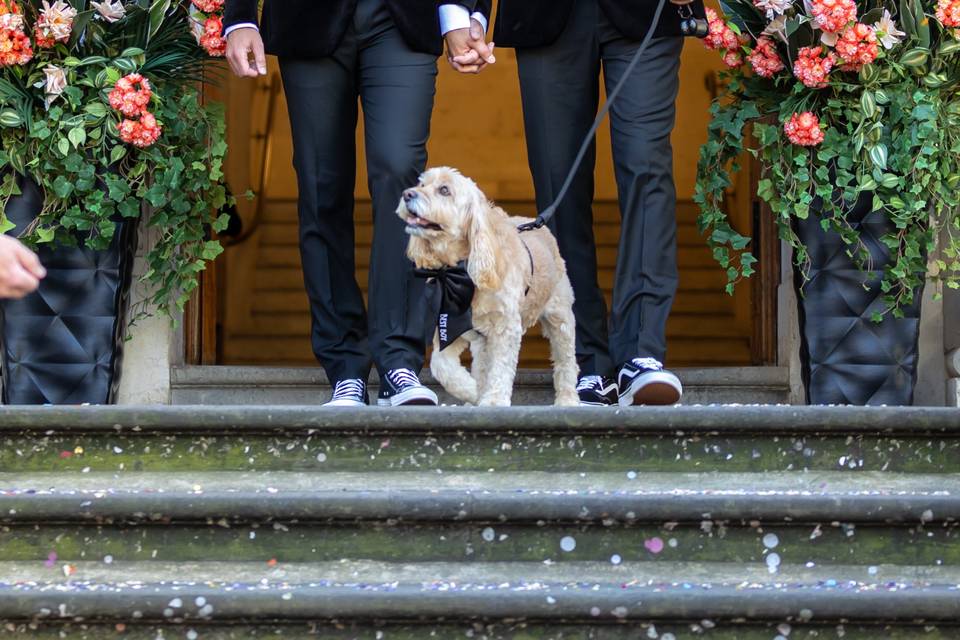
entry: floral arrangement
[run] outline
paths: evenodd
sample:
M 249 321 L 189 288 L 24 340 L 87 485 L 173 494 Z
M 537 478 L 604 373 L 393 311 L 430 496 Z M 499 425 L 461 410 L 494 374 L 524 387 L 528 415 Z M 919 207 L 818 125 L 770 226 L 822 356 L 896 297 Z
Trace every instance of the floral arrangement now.
M 34 246 L 46 243 L 71 244 L 81 242 L 97 250 L 110 245 L 118 220 L 149 215 L 148 224 L 159 237 L 146 258 L 149 267 L 143 278 L 150 289 L 150 302 L 167 313 L 183 306 L 197 284 L 197 274 L 222 251 L 218 242 L 210 240 L 210 229 L 223 230 L 228 219 L 218 214 L 229 201 L 221 168 L 226 150 L 222 106 L 203 103 L 201 91 L 206 60 L 223 55 L 224 43 L 220 35 L 224 0 L 41 0 L 0 0 L 0 232 L 13 228 L 3 213 L 10 198 L 19 195 L 21 175 L 37 183 L 44 195 L 43 211 L 20 238 Z
M 702 210 L 700 224 L 719 262 L 727 269 L 730 292 L 737 281 L 752 274 L 755 259 L 748 249 L 751 240 L 732 228 L 721 204 L 745 150 L 759 159 L 762 173 L 757 192 L 774 213 L 782 238 L 793 246 L 799 267 L 808 263 L 808 253 L 791 227 L 791 220 L 817 216 L 823 229 L 841 233 L 852 257 L 865 267 L 866 253 L 846 215 L 864 198 L 893 222 L 896 231 L 882 238 L 893 259 L 882 284 L 887 311 L 874 315 L 876 321 L 910 303 L 926 277 L 939 278 L 950 288 L 960 288 L 960 197 L 960 0 L 729 0 L 721 3 L 723 15 L 708 9 L 709 32 L 704 45 L 719 52 L 729 69 L 724 75 L 725 90 L 713 106 L 709 136 L 700 156 L 696 199 Z

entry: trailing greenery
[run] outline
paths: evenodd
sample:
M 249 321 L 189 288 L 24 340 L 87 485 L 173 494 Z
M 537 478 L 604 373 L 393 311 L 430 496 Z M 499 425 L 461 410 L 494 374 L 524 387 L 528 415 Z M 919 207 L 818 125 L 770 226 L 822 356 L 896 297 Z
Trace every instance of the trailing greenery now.
M 934 19 L 937 1 L 905 0 L 898 2 L 877 0 L 856 3 L 862 24 L 879 21 L 885 9 L 903 31 L 899 42 L 890 48 L 881 47 L 875 60 L 856 71 L 835 69 L 824 88 L 809 88 L 791 73 L 801 47 L 819 44 L 819 32 L 800 8 L 784 17 L 782 38 L 774 37 L 785 70 L 769 79 L 749 71 L 749 65 L 737 66 L 724 74 L 725 90 L 712 107 L 708 141 L 701 151 L 695 201 L 703 208 L 699 223 L 721 265 L 727 269 L 730 292 L 739 280 L 752 274 L 756 260 L 750 250 L 750 239 L 732 227 L 722 204 L 745 150 L 759 161 L 762 173 L 757 192 L 775 216 L 781 238 L 792 246 L 799 266 L 807 266 L 808 255 L 790 222 L 816 215 L 823 229 L 840 233 L 854 259 L 865 269 L 867 256 L 857 231 L 846 217 L 859 198 L 870 197 L 874 211 L 884 213 L 896 229 L 882 239 L 892 257 L 882 282 L 886 310 L 873 316 L 876 321 L 910 303 L 925 278 L 941 279 L 949 288 L 960 288 L 960 42 L 955 32 Z M 746 40 L 744 52 L 750 53 L 767 21 L 750 0 L 726 2 L 731 28 Z M 817 115 L 824 140 L 816 146 L 793 144 L 784 133 L 784 126 L 794 115 L 808 112 Z
M 197 284 L 199 272 L 222 251 L 218 242 L 210 239 L 210 230 L 223 230 L 228 218 L 218 215 L 230 199 L 224 184 L 225 126 L 222 105 L 202 103 L 201 84 L 207 55 L 194 38 L 188 4 L 166 0 L 138 0 L 124 3 L 125 15 L 114 23 L 102 19 L 86 0 L 71 0 L 77 12 L 70 41 L 48 49 L 36 48 L 32 62 L 0 69 L 0 170 L 4 175 L 0 188 L 0 224 L 5 232 L 13 226 L 2 214 L 9 199 L 18 194 L 17 174 L 26 175 L 40 186 L 45 196 L 43 212 L 21 239 L 33 245 L 84 243 L 92 249 L 108 247 L 119 218 L 139 219 L 143 214 L 158 237 L 146 257 L 148 269 L 142 278 L 149 291 L 149 302 L 168 314 L 182 309 Z M 117 126 L 125 117 L 110 107 L 108 95 L 122 76 L 138 72 L 150 80 L 153 92 L 150 109 L 163 131 L 153 146 L 138 148 L 120 139 Z M 67 86 L 52 101 L 45 94 L 45 69 L 50 64 L 63 69 Z M 35 23 L 41 2 L 21 3 L 28 26 Z

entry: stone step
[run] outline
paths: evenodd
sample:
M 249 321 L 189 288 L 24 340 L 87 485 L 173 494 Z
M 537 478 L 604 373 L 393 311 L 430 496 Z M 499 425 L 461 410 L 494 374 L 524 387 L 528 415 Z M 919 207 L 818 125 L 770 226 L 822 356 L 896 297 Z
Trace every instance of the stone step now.
M 540 563 L 382 563 L 361 561 L 297 564 L 227 562 L 167 563 L 156 561 L 135 563 L 80 562 L 63 568 L 35 563 L 0 562 L 0 615 L 4 620 L 43 619 L 192 623 L 261 620 L 427 621 L 484 619 L 605 623 L 658 620 L 727 622 L 732 621 L 822 623 L 856 622 L 955 623 L 960 617 L 960 571 L 955 567 L 865 566 L 782 566 L 773 574 L 765 567 L 735 563 L 570 563 L 547 565 Z
M 172 403 L 178 405 L 320 405 L 329 399 L 329 382 L 320 368 L 300 368 L 187 366 L 173 368 L 171 372 Z M 677 371 L 685 387 L 684 403 L 689 405 L 726 403 L 755 404 L 785 404 L 791 401 L 789 374 L 786 367 L 734 367 L 728 368 L 682 369 Z M 513 400 L 515 405 L 536 405 L 553 404 L 552 376 L 548 371 L 523 370 L 518 373 Z M 423 381 L 440 394 L 442 404 L 460 404 L 439 387 L 429 374 L 425 371 Z M 380 388 L 375 372 L 371 377 L 371 397 L 375 397 Z
M 68 621 L 60 625 L 47 622 L 7 622 L 0 630 L 0 638 L 29 636 L 32 640 L 105 640 L 109 639 L 136 640 L 277 640 L 409 640 L 702 640 L 790 640 L 954 640 L 960 633 L 960 627 L 947 623 L 930 624 L 809 623 L 719 622 L 705 619 L 686 623 L 668 622 L 619 621 L 614 624 L 594 624 L 578 622 L 525 621 L 481 621 L 417 623 L 403 622 L 360 623 L 349 621 L 316 621 L 296 623 L 251 623 L 219 624 L 210 622 L 170 624 L 100 624 Z
M 947 473 L 960 471 L 960 412 L 949 409 L 902 408 L 748 407 L 689 407 L 608 409 L 533 407 L 503 409 L 447 408 L 335 410 L 312 407 L 190 407 L 6 408 L 0 415 L 0 468 L 9 473 L 186 472 L 217 471 L 250 472 L 281 471 L 316 472 L 514 472 L 595 473 L 701 472 L 752 473 L 765 471 Z
M 0 474 L 0 522 L 94 521 L 104 519 L 156 521 L 200 521 L 223 518 L 236 522 L 271 520 L 365 520 L 525 522 L 647 522 L 725 520 L 816 523 L 820 522 L 953 523 L 960 515 L 960 474 L 900 474 L 887 472 L 679 473 L 428 472 L 314 473 L 268 471 L 251 473 L 158 472 Z

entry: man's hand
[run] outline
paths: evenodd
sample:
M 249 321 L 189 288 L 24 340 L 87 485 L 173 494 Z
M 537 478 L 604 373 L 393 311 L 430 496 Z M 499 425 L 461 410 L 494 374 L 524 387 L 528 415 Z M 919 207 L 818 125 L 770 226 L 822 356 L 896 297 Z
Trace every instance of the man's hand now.
M 17 240 L 8 236 L 0 235 L 0 298 L 21 298 L 36 290 L 41 279 L 45 277 L 46 271 L 40 263 L 36 255 Z
M 477 20 L 471 19 L 471 27 L 452 30 L 446 34 L 447 52 L 448 61 L 454 69 L 461 73 L 479 73 L 489 64 L 493 64 L 497 61 L 494 55 L 495 43 L 485 43 L 485 35 L 483 27 Z
M 233 72 L 239 77 L 255 77 L 267 74 L 267 69 L 263 41 L 258 30 L 251 28 L 240 28 L 231 32 L 227 38 L 226 57 Z

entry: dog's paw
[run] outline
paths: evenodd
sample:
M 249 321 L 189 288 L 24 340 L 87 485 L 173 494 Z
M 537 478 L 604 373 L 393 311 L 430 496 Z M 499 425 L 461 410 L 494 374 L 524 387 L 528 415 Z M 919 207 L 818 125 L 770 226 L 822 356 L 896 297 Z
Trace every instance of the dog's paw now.
M 479 399 L 477 405 L 481 407 L 508 407 L 512 405 L 510 399 L 495 398 L 495 397 L 486 396 Z
M 555 402 L 555 406 L 562 406 L 566 407 L 579 406 L 580 404 L 579 398 L 577 394 L 564 394 L 556 397 Z

